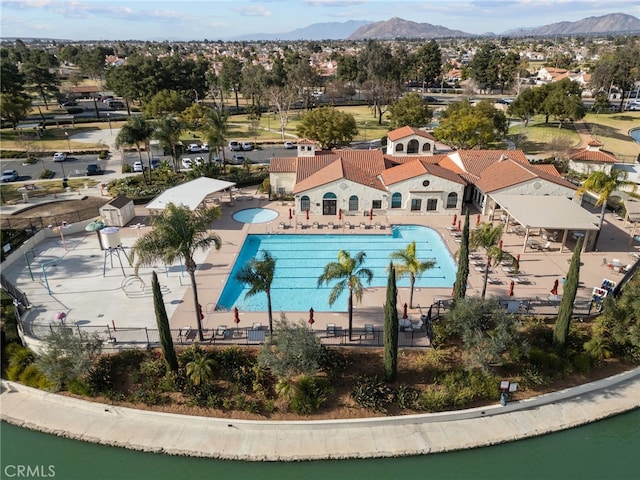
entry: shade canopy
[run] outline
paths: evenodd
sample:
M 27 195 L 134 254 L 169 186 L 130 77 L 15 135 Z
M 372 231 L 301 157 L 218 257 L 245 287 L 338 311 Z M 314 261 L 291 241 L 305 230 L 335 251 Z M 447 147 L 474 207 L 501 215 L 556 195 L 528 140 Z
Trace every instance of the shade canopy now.
M 155 210 L 162 210 L 172 203 L 175 205 L 182 205 L 193 211 L 200 206 L 207 196 L 229 189 L 236 185 L 234 182 L 230 182 L 204 177 L 202 177 L 168 189 L 152 200 L 145 208 Z
M 518 195 L 492 194 L 492 198 L 512 217 L 523 226 L 534 228 L 542 228 L 550 230 L 563 230 L 594 231 L 599 229 L 599 218 L 568 198 L 557 196 Z

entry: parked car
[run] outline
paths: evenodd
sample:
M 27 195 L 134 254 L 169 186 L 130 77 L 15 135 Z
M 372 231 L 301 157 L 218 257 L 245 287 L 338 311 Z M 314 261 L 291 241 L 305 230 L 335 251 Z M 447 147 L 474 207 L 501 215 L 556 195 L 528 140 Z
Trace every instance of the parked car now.
M 285 141 L 284 144 L 284 148 L 287 149 L 295 149 L 296 147 L 296 146 L 293 142 L 289 141 Z
M 242 151 L 252 151 L 254 147 L 252 143 L 248 142 L 242 142 L 241 147 Z
M 135 161 L 133 165 L 133 171 L 136 172 L 142 172 L 144 171 L 144 167 L 141 161 Z
M 15 170 L 6 170 L 2 172 L 1 179 L 2 182 L 11 182 L 16 181 L 19 179 L 19 175 L 17 171 Z
M 67 153 L 63 152 L 58 152 L 53 154 L 53 161 L 56 162 L 64 162 L 67 158 Z
M 201 148 L 199 144 L 198 144 L 193 143 L 188 145 L 187 149 L 189 152 L 193 152 L 196 153 L 201 151 Z
M 204 164 L 204 160 L 205 161 L 203 157 L 198 156 L 193 159 L 193 163 L 196 165 L 200 165 Z
M 636 100 L 634 100 L 627 105 L 626 110 L 631 111 L 636 111 L 640 110 L 640 101 Z
M 99 175 L 103 174 L 103 170 L 101 168 L 98 164 L 95 164 L 91 163 L 93 164 L 88 164 L 86 168 L 86 172 L 87 176 L 95 175 Z
M 239 142 L 235 141 L 230 141 L 229 144 L 229 149 L 232 151 L 240 151 L 242 150 L 242 146 Z
M 232 158 L 232 162 L 230 163 L 237 164 L 242 164 L 245 162 L 246 158 L 243 154 L 234 154 Z
M 181 162 L 183 166 L 183 167 L 188 169 L 192 168 L 193 164 L 192 160 L 189 158 L 185 158 L 187 157 L 183 158 Z
M 207 152 L 209 151 L 209 147 L 208 143 L 204 142 L 200 147 L 200 151 L 203 152 Z
M 152 170 L 156 170 L 154 169 L 160 168 L 161 164 L 160 160 L 156 158 L 152 158 L 150 162 L 151 171 Z
M 113 101 L 108 104 L 108 105 L 110 109 L 114 110 L 119 109 L 123 109 L 125 108 L 125 104 L 123 102 L 117 101 Z
M 72 100 L 65 100 L 60 102 L 59 106 L 63 108 L 77 106 L 77 102 Z

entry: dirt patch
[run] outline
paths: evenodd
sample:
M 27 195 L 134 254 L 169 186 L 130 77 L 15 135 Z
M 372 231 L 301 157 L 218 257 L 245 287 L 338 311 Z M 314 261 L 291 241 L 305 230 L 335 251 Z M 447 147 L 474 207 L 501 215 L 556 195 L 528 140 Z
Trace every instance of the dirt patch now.
M 67 200 L 55 201 L 48 203 L 36 205 L 12 214 L 12 218 L 30 218 L 69 214 L 82 211 L 88 209 L 98 209 L 107 203 L 110 199 L 103 197 L 95 197 L 88 196 L 73 200 Z

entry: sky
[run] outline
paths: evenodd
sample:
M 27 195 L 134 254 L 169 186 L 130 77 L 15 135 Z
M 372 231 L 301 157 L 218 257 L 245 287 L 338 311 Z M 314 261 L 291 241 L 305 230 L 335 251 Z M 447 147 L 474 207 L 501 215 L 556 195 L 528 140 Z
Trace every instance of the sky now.
M 141 40 L 162 41 L 227 39 L 242 35 L 256 33 L 284 33 L 316 23 L 343 22 L 351 20 L 384 21 L 396 17 L 417 22 L 437 25 L 474 34 L 491 32 L 499 34 L 518 27 L 534 27 L 562 21 L 575 21 L 592 16 L 599 16 L 611 13 L 626 13 L 640 18 L 640 0 L 398 0 L 237 0 L 233 1 L 149 0 L 128 1 L 108 0 L 0 0 L 0 36 L 4 38 L 48 38 L 68 40 Z

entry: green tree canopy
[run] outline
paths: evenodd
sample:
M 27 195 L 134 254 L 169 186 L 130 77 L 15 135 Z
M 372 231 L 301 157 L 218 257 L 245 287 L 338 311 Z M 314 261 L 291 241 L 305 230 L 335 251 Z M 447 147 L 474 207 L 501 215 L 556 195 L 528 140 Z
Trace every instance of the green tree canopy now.
M 185 110 L 189 106 L 191 102 L 175 90 L 162 90 L 151 97 L 151 98 L 147 103 L 143 105 L 143 110 L 147 116 L 154 118 L 160 118 L 164 115 L 171 114 L 178 114 Z
M 408 276 L 410 280 L 410 295 L 409 306 L 413 309 L 413 301 L 415 281 L 418 278 L 426 271 L 435 267 L 435 261 L 429 260 L 419 260 L 416 254 L 416 242 L 414 241 L 405 247 L 405 249 L 395 251 L 391 253 L 390 258 L 398 262 L 394 266 L 397 278 L 401 278 Z
M 240 282 L 250 284 L 250 289 L 246 292 L 246 297 L 250 297 L 258 293 L 263 292 L 266 294 L 267 298 L 269 329 L 271 335 L 273 335 L 273 321 L 271 295 L 271 286 L 274 278 L 276 265 L 276 259 L 272 256 L 270 252 L 266 250 L 262 252 L 262 259 L 253 258 L 246 263 L 236 274 L 236 279 Z
M 405 95 L 400 99 L 392 104 L 389 109 L 389 117 L 392 128 L 398 128 L 404 126 L 410 126 L 416 128 L 426 127 L 430 122 L 433 114 L 427 103 L 419 93 L 412 92 Z
M 348 145 L 358 133 L 355 119 L 353 115 L 343 112 L 332 107 L 322 107 L 307 112 L 302 116 L 301 121 L 297 128 L 298 135 L 317 141 L 325 148 Z

